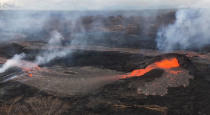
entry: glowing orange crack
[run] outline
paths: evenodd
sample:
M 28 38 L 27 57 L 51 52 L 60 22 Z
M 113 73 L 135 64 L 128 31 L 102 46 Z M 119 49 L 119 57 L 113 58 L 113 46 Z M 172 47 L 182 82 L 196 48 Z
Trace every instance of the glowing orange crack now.
M 37 64 L 30 62 L 24 61 L 20 62 L 23 63 L 21 64 L 25 66 L 20 66 L 23 71 L 23 72 L 27 73 L 28 76 L 31 77 L 33 76 L 32 72 L 35 71 L 37 71 L 41 69 Z
M 164 59 L 158 62 L 156 62 L 152 64 L 151 64 L 144 69 L 139 69 L 135 70 L 130 73 L 126 75 L 122 75 L 121 78 L 126 79 L 124 78 L 137 77 L 142 76 L 147 73 L 154 69 L 158 68 L 163 69 L 168 69 L 175 68 L 180 66 L 177 58 L 172 58 L 170 59 Z M 175 73 L 177 72 L 173 72 L 171 73 Z

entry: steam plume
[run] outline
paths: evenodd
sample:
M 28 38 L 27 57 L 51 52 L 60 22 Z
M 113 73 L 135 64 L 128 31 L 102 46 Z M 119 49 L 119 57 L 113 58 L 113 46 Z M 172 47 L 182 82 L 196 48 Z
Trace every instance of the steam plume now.
M 6 61 L 6 62 L 0 69 L 0 73 L 2 73 L 6 71 L 10 68 L 15 67 L 19 67 L 23 69 L 29 69 L 37 67 L 39 65 L 48 63 L 54 59 L 57 58 L 63 57 L 70 53 L 72 51 L 63 47 L 62 46 L 62 40 L 64 39 L 62 35 L 57 31 L 53 31 L 51 35 L 51 39 L 48 42 L 48 43 L 45 48 L 47 49 L 47 50 L 43 52 L 39 55 L 36 58 L 35 63 L 29 62 L 22 59 L 25 58 L 25 54 L 24 53 L 17 55 L 17 54 L 12 58 Z
M 0 69 L 0 73 L 2 73 L 6 71 L 8 69 L 12 67 L 18 67 L 23 66 L 21 62 L 21 61 L 25 56 L 25 55 L 23 52 L 22 54 L 16 55 L 12 58 L 6 61 L 6 62 Z
M 167 26 L 168 27 L 162 28 L 160 29 L 157 35 L 157 45 L 158 49 L 168 51 L 178 49 L 199 49 L 205 46 L 206 45 L 210 44 L 210 32 L 209 34 L 210 28 L 210 24 L 209 26 L 210 20 L 210 10 L 206 9 L 183 9 L 176 12 L 176 21 L 174 22 L 175 23 Z
M 64 57 L 65 56 L 71 52 L 72 51 L 67 49 L 63 47 L 62 46 L 62 40 L 64 39 L 62 35 L 57 31 L 53 31 L 51 35 L 51 38 L 48 42 L 47 47 L 46 45 L 47 50 L 43 52 L 39 55 L 36 58 L 35 63 L 39 65 L 41 64 L 45 64 L 56 58 Z

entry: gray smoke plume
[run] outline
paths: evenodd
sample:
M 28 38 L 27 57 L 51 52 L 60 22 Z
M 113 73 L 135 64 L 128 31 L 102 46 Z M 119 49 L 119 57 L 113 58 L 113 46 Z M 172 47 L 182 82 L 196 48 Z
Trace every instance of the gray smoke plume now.
M 166 26 L 168 27 L 161 28 L 157 34 L 157 38 L 156 40 L 158 49 L 167 51 L 179 49 L 199 49 L 205 46 L 206 45 L 210 44 L 210 24 L 209 26 L 210 20 L 210 10 L 208 9 L 183 9 L 176 12 L 176 20 L 173 24 Z
M 24 59 L 26 55 L 23 53 L 18 55 L 17 53 L 13 58 L 12 58 L 6 61 L 6 62 L 0 69 L 0 73 L 2 73 L 9 69 L 10 68 L 15 67 L 26 68 L 30 68 L 28 69 L 35 67 L 39 65 L 48 63 L 54 59 L 57 58 L 65 57 L 67 55 L 72 51 L 68 49 L 67 49 L 62 46 L 62 40 L 64 39 L 62 35 L 57 31 L 53 31 L 51 34 L 51 38 L 49 39 L 48 44 L 44 47 L 46 50 L 38 55 L 36 58 L 35 63 L 32 63 L 28 61 L 23 60 L 23 57 Z
M 23 66 L 21 62 L 21 61 L 25 56 L 25 55 L 23 52 L 22 54 L 16 55 L 12 58 L 6 61 L 6 62 L 0 69 L 0 73 L 3 73 L 7 70 L 12 67 L 19 67 Z
M 68 49 L 67 49 L 62 46 L 62 40 L 64 39 L 62 35 L 58 32 L 57 31 L 53 31 L 51 34 L 51 38 L 48 42 L 48 44 L 44 47 L 46 50 L 36 57 L 35 63 L 29 62 L 30 61 L 26 61 L 22 58 L 25 58 L 26 55 L 24 53 L 20 54 L 17 54 L 10 59 L 6 61 L 6 62 L 0 69 L 0 73 L 2 73 L 13 67 L 27 68 L 30 69 L 38 66 L 39 65 L 48 63 L 54 59 L 57 58 L 65 57 L 67 55 L 72 51 Z
M 49 41 L 48 42 L 48 43 L 45 48 L 46 50 L 36 57 L 35 63 L 39 65 L 41 64 L 45 64 L 50 62 L 52 60 L 56 58 L 59 58 L 64 57 L 70 53 L 71 51 L 71 50 L 64 48 L 62 44 L 62 40 L 64 39 L 62 35 L 57 31 L 53 31 L 51 34 L 51 37 Z

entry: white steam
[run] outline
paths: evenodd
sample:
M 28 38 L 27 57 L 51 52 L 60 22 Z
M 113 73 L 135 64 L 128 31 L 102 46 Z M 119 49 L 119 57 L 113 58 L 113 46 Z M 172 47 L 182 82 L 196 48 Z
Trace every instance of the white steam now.
M 48 63 L 54 59 L 64 57 L 70 53 L 72 51 L 69 49 L 65 48 L 62 44 L 62 40 L 64 39 L 62 35 L 57 31 L 53 31 L 51 34 L 51 38 L 48 42 L 48 44 L 43 48 L 46 48 L 46 50 L 38 55 L 33 63 L 28 61 L 23 60 L 23 57 L 24 59 L 26 55 L 24 53 L 17 55 L 17 54 L 12 58 L 6 61 L 6 62 L 0 69 L 0 73 L 2 73 L 13 67 L 27 68 L 30 69 L 38 66 L 39 65 Z
M 49 40 L 47 45 L 46 48 L 47 50 L 43 52 L 39 55 L 36 58 L 35 63 L 39 65 L 41 64 L 45 64 L 50 62 L 52 60 L 56 58 L 60 58 L 65 56 L 69 54 L 71 51 L 71 50 L 64 48 L 62 44 L 62 40 L 65 38 L 57 31 L 53 31 L 51 35 L 51 39 Z
M 168 27 L 162 28 L 160 29 L 157 35 L 157 45 L 158 49 L 167 51 L 179 49 L 199 49 L 206 45 L 210 44 L 210 24 L 209 26 L 210 20 L 210 10 L 208 9 L 183 9 L 176 12 L 176 21 L 174 22 L 175 23 L 167 26 Z
M 46 50 L 36 57 L 35 62 L 36 63 L 27 62 L 29 61 L 25 61 L 22 59 L 26 56 L 25 55 L 24 53 L 17 55 L 17 54 L 12 58 L 6 61 L 6 62 L 0 69 L 0 73 L 2 73 L 9 69 L 10 68 L 15 67 L 28 68 L 32 68 L 37 66 L 38 65 L 44 64 L 48 63 L 54 59 L 57 58 L 65 57 L 67 55 L 71 52 L 71 50 L 64 48 L 62 44 L 62 40 L 64 39 L 62 35 L 57 31 L 53 31 L 51 34 L 51 39 L 49 40 L 47 45 L 45 46 Z
M 9 68 L 14 67 L 18 67 L 23 66 L 21 62 L 21 61 L 25 56 L 25 55 L 23 52 L 22 54 L 16 55 L 12 58 L 6 61 L 6 62 L 0 69 L 0 73 L 2 73 L 9 69 Z

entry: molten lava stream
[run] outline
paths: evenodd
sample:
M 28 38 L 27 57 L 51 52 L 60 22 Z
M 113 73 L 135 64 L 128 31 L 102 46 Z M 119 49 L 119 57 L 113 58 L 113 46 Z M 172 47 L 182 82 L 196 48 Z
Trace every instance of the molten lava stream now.
M 166 70 L 179 67 L 180 66 L 177 58 L 173 58 L 169 59 L 164 59 L 158 62 L 156 62 L 152 64 L 151 64 L 144 69 L 139 69 L 135 70 L 130 73 L 126 75 L 122 75 L 121 78 L 126 79 L 124 78 L 137 77 L 142 76 L 147 73 L 154 69 L 161 68 L 159 69 L 164 69 Z
M 41 68 L 37 65 L 34 64 L 33 66 L 29 67 L 22 67 L 22 71 L 23 70 L 25 74 L 26 72 L 28 76 L 31 77 L 33 76 L 32 72 L 35 71 L 39 71 Z

